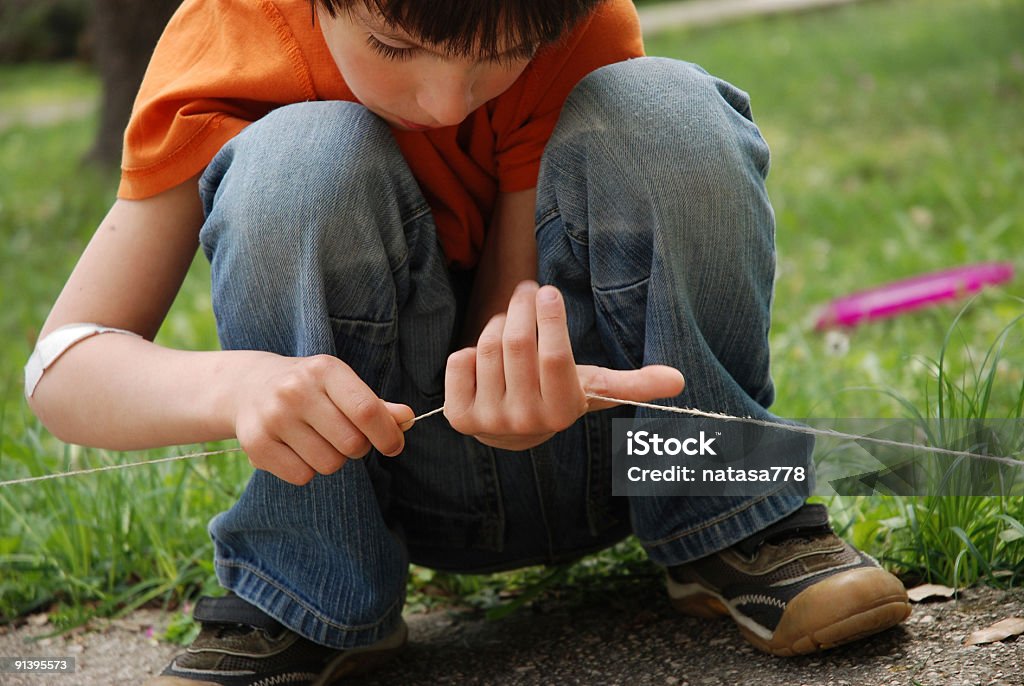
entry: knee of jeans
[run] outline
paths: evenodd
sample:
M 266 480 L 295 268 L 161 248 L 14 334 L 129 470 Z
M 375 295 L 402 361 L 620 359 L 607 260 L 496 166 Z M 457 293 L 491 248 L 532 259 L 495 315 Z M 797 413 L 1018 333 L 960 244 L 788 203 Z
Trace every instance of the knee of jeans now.
M 570 131 L 581 127 L 598 128 L 602 133 L 600 144 L 614 149 L 613 155 L 632 155 L 634 160 L 625 162 L 625 167 L 636 166 L 650 174 L 685 174 L 693 178 L 728 181 L 728 174 L 722 175 L 723 168 L 749 167 L 764 179 L 770 162 L 768 148 L 752 120 L 749 98 L 744 91 L 709 74 L 697 65 L 667 58 L 645 57 L 608 65 L 596 70 L 580 81 L 568 99 L 559 126 Z
M 226 241 L 248 250 L 274 264 L 279 251 L 293 251 L 302 244 L 358 246 L 367 240 L 379 242 L 377 238 L 354 235 L 377 224 L 359 219 L 372 212 L 373 199 L 383 198 L 395 183 L 394 169 L 405 167 L 387 125 L 361 105 L 345 102 L 309 102 L 281 107 L 249 126 L 220 150 L 199 180 L 206 219 L 199 239 L 208 259 Z

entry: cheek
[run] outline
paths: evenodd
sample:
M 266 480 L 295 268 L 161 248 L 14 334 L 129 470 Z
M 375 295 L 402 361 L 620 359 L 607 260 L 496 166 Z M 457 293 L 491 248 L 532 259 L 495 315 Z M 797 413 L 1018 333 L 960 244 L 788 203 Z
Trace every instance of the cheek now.
M 495 67 L 487 69 L 476 78 L 473 89 L 474 96 L 481 104 L 494 98 L 508 90 L 518 79 L 526 68 L 527 62 L 514 68 L 509 69 Z
M 352 92 L 361 103 L 371 108 L 375 105 L 384 105 L 394 101 L 398 97 L 407 90 L 400 70 L 384 68 L 378 59 L 372 56 L 355 55 L 349 57 L 344 71 L 346 82 Z

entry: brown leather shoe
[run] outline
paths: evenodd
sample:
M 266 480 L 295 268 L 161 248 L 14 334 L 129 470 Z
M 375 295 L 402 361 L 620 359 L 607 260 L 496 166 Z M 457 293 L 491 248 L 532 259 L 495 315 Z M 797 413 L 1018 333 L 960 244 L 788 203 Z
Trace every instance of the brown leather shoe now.
M 899 624 L 910 615 L 911 607 L 903 584 L 874 560 L 838 538 L 829 525 L 826 507 L 819 505 L 806 505 L 792 515 L 728 549 L 693 562 L 668 569 L 668 591 L 674 607 L 685 614 L 701 617 L 731 616 L 746 639 L 761 650 L 781 656 L 808 654 L 862 638 Z
M 394 655 L 406 642 L 407 630 L 403 621 L 391 635 L 369 646 L 340 650 L 316 644 L 287 629 L 270 617 L 238 597 L 230 595 L 222 598 L 203 598 L 198 602 L 193 616 L 203 624 L 200 634 L 183 654 L 177 656 L 160 676 L 146 682 L 145 686 L 325 686 L 345 677 L 365 674 Z

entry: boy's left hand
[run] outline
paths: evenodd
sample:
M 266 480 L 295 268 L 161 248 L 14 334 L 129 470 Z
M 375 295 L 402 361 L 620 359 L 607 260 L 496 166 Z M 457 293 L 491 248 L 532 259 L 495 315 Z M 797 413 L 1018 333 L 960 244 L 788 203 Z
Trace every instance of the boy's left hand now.
M 586 412 L 612 407 L 613 403 L 586 398 L 588 393 L 641 402 L 678 395 L 685 385 L 681 373 L 670 366 L 652 365 L 635 370 L 614 370 L 596 366 L 575 364 L 568 332 L 565 306 L 559 291 L 552 286 L 539 287 L 536 283 L 527 281 L 519 284 L 513 294 L 507 312 L 493 317 L 484 328 L 475 347 L 465 348 L 454 353 L 448 359 L 445 382 L 445 417 L 458 432 L 475 437 L 486 445 L 509 450 L 525 450 L 541 443 L 570 426 Z

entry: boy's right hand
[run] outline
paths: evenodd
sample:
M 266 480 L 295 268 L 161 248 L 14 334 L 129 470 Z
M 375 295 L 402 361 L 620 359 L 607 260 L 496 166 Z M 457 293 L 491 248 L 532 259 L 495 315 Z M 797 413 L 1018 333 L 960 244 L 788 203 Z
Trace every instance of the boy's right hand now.
M 235 434 L 253 466 L 265 470 L 294 485 L 305 485 L 317 474 L 330 474 L 338 470 L 349 460 L 364 457 L 372 446 L 385 455 L 395 456 L 404 449 L 403 425 L 409 429 L 414 413 L 409 406 L 382 401 L 349 366 L 337 358 L 326 355 L 295 358 L 266 353 L 234 394 L 233 411 Z

